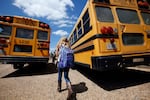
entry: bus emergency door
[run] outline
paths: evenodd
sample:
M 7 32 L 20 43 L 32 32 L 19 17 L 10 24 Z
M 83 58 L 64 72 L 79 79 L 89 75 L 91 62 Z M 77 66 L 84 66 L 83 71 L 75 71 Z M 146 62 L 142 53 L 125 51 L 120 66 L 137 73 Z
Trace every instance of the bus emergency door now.
M 35 49 L 34 45 L 35 47 L 34 43 L 35 45 L 34 38 L 34 31 L 33 29 L 23 28 L 15 28 L 17 29 L 13 31 L 17 31 L 13 33 L 15 33 L 13 36 L 12 43 L 11 47 L 12 46 L 11 54 L 17 56 L 33 56 L 34 54 L 34 47 Z
M 143 52 L 147 50 L 147 36 L 148 35 L 144 34 L 142 24 L 141 26 L 141 21 L 139 17 L 138 12 L 135 10 L 130 9 L 116 8 L 117 15 L 119 20 L 118 28 L 119 32 L 118 33 L 120 34 L 122 42 L 121 41 L 122 47 L 120 48 L 122 48 L 121 52 L 125 54 L 132 53 L 138 53 Z

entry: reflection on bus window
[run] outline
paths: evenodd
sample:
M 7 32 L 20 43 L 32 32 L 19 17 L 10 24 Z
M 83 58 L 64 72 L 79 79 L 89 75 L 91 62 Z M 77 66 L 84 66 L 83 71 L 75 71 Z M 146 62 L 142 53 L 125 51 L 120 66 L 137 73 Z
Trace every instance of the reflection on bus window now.
M 0 24 L 0 35 L 3 35 L 10 36 L 11 34 L 12 27 L 11 26 L 3 25 Z
M 74 34 L 74 41 L 78 40 L 77 39 L 77 36 L 76 29 L 73 34 Z
M 34 31 L 32 30 L 26 29 L 18 28 L 16 32 L 16 37 L 29 39 L 33 39 Z
M 88 32 L 90 28 L 90 22 L 89 11 L 87 10 L 83 16 L 82 18 L 83 22 L 83 26 L 84 34 Z
M 96 11 L 97 17 L 99 21 L 104 22 L 114 22 L 114 19 L 110 8 L 106 7 L 102 7 L 96 6 L 95 10 L 96 8 Z
M 73 44 L 74 40 L 73 35 L 71 35 L 70 41 L 71 43 L 69 44 Z
M 38 38 L 40 40 L 47 40 L 48 38 L 48 33 L 44 31 L 38 31 L 37 39 Z
M 134 24 L 140 24 L 140 22 L 137 12 L 135 10 L 121 9 L 117 9 L 117 13 L 119 18 L 119 20 L 121 23 Z
M 15 45 L 14 48 L 14 52 L 26 52 L 31 53 L 32 51 L 32 46 L 26 45 Z
M 141 14 L 145 24 L 150 25 L 150 13 L 146 13 L 142 12 Z
M 77 27 L 78 29 L 78 36 L 79 38 L 82 34 L 82 32 L 81 21 L 80 21 Z M 76 42 L 77 37 L 75 40 Z

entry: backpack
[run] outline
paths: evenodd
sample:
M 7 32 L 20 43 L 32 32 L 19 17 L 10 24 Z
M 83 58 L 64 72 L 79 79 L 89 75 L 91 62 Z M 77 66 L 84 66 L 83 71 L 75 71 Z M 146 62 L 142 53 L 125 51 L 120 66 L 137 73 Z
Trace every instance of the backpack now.
M 67 47 L 61 47 L 60 49 L 59 58 L 58 67 L 61 68 L 73 67 L 74 65 L 74 55 L 73 50 Z

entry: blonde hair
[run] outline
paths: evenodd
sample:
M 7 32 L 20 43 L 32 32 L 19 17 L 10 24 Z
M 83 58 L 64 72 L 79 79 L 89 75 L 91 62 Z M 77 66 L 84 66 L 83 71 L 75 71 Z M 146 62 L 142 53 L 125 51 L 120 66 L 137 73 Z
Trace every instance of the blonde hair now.
M 56 49 L 56 55 L 58 55 L 59 49 L 62 45 L 63 44 L 65 45 L 63 46 L 70 48 L 70 45 L 68 40 L 67 37 L 62 37 L 57 44 Z
M 70 47 L 69 41 L 68 41 L 67 37 L 62 37 L 57 44 L 56 48 L 57 47 L 58 48 L 63 44 L 65 44 L 65 46 Z

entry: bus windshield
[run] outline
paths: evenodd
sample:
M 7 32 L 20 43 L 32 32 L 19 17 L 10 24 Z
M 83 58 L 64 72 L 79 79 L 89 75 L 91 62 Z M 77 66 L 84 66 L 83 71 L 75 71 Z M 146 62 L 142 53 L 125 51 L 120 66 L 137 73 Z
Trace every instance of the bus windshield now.
M 97 7 L 94 9 L 96 9 L 97 19 L 102 22 L 114 22 L 114 20 L 111 9 L 108 7 L 95 6 Z
M 140 24 L 140 22 L 137 12 L 134 10 L 123 9 L 117 8 L 117 11 L 116 9 L 119 19 L 119 20 L 121 23 L 132 24 Z
M 142 12 L 141 13 L 141 14 L 145 24 L 148 25 L 150 25 L 150 13 Z
M 0 35 L 8 36 L 12 35 L 11 34 L 12 27 L 11 26 L 3 25 L 0 24 Z

